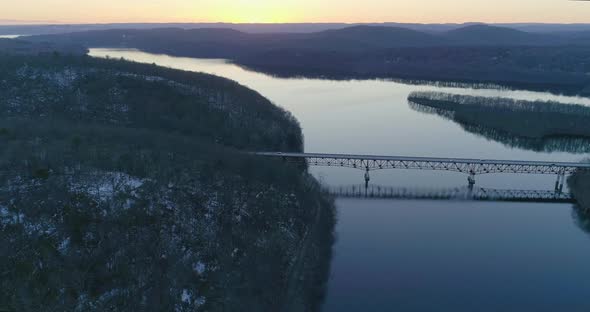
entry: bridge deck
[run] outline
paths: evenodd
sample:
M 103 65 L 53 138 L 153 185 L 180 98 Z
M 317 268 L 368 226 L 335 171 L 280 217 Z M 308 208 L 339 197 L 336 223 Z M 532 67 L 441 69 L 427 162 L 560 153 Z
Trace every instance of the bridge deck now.
M 421 157 L 389 156 L 337 154 L 301 153 L 260 152 L 254 154 L 259 156 L 283 158 L 292 160 L 297 159 L 305 159 L 309 165 L 320 166 L 346 167 L 367 170 L 394 169 L 446 170 L 474 174 L 497 173 L 521 173 L 544 174 L 571 174 L 578 170 L 590 170 L 590 163 L 561 162 L 541 161 L 509 160 L 475 159 L 453 158 Z
M 469 164 L 473 163 L 484 164 L 495 164 L 518 165 L 552 166 L 586 168 L 590 169 L 590 163 L 560 162 L 538 161 L 508 160 L 475 159 L 455 158 L 418 157 L 394 156 L 357 155 L 351 154 L 331 154 L 309 153 L 288 153 L 266 152 L 254 153 L 260 156 L 276 157 L 299 158 L 320 158 L 343 159 L 366 160 L 400 161 L 442 162 L 453 163 L 462 163 Z

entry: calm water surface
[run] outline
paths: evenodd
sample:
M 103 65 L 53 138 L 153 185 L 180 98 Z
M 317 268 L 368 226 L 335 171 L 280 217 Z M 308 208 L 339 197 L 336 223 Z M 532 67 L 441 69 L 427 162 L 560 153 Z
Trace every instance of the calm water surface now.
M 325 309 L 333 311 L 429 311 L 590 311 L 590 235 L 579 228 L 572 214 L 573 206 L 562 204 L 538 204 L 490 203 L 450 201 L 376 201 L 341 199 L 337 202 L 339 211 L 335 252 Z M 438 91 L 494 97 L 498 96 L 529 100 L 545 100 L 590 105 L 590 99 L 555 95 L 539 92 L 448 88 L 410 85 L 387 81 L 336 81 L 312 79 L 282 79 L 246 70 L 221 60 L 208 60 L 157 55 L 131 50 L 92 49 L 90 55 L 100 57 L 110 56 L 187 70 L 211 73 L 234 80 L 255 90 L 295 115 L 303 127 L 306 152 L 348 153 L 413 156 L 459 157 L 463 158 L 580 161 L 589 155 L 562 152 L 542 153 L 511 147 L 466 131 L 456 124 L 445 119 L 411 110 L 406 99 L 411 91 Z M 394 186 L 454 187 L 466 185 L 465 175 L 442 172 L 400 171 L 372 172 L 372 183 Z M 490 175 L 477 177 L 477 184 L 485 187 L 527 189 L 552 189 L 554 176 L 512 176 Z M 327 185 L 345 185 L 362 183 L 363 172 L 338 168 L 313 168 L 313 173 Z

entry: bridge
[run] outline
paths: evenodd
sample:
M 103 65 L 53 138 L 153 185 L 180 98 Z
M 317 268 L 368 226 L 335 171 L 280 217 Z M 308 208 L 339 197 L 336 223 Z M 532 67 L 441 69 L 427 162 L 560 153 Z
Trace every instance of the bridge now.
M 352 198 L 375 199 L 418 199 L 441 200 L 464 200 L 487 201 L 534 202 L 567 203 L 575 203 L 575 200 L 571 194 L 557 191 L 535 190 L 497 189 L 460 187 L 452 188 L 413 188 L 371 185 L 367 187 L 363 185 L 344 186 L 330 187 L 325 190 L 336 197 Z
M 369 172 L 374 170 L 395 169 L 436 170 L 458 172 L 468 174 L 468 182 L 470 187 L 475 186 L 475 175 L 504 173 L 515 174 L 527 174 L 558 175 L 554 191 L 562 191 L 566 176 L 578 171 L 590 171 L 590 163 L 559 162 L 537 161 L 509 160 L 472 159 L 452 158 L 412 157 L 396 156 L 382 156 L 335 154 L 301 153 L 258 152 L 254 155 L 275 158 L 281 158 L 287 161 L 304 161 L 311 166 L 343 167 L 357 169 L 365 171 L 365 184 L 367 188 L 370 177 Z

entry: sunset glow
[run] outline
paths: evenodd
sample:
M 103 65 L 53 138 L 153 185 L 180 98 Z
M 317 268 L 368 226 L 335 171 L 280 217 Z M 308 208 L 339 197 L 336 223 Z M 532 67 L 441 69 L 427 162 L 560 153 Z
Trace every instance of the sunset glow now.
M 59 0 L 52 1 L 40 0 L 23 0 L 4 3 L 0 15 L 0 23 L 8 24 L 21 22 L 82 23 L 139 22 L 222 22 L 247 23 L 333 22 L 413 22 L 432 23 L 477 21 L 488 22 L 544 22 L 583 23 L 590 22 L 590 3 L 561 0 L 498 0 L 494 1 L 482 0 L 424 0 L 414 1 L 386 0 L 342 1 L 286 0 L 282 1 L 260 0 L 148 0 L 144 1 L 132 0 L 98 0 L 81 1 Z

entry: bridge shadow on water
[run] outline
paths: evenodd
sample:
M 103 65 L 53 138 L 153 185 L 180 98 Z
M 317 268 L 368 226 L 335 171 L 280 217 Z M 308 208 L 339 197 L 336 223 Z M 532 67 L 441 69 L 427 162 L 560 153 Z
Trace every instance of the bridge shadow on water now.
M 576 225 L 582 230 L 590 235 L 590 208 L 585 208 L 578 204 L 573 195 L 569 192 L 565 192 L 546 190 L 529 190 L 507 189 L 499 189 L 476 187 L 471 188 L 467 186 L 463 187 L 445 188 L 430 188 L 418 187 L 414 188 L 373 185 L 348 185 L 342 186 L 325 187 L 325 191 L 337 198 L 352 198 L 370 200 L 384 199 L 401 200 L 436 200 L 459 201 L 515 202 L 544 203 L 567 203 L 574 204 L 572 207 L 572 216 Z
M 484 201 L 528 202 L 565 203 L 574 203 L 576 202 L 571 193 L 566 192 L 543 190 L 498 189 L 477 187 L 433 188 L 413 188 L 375 185 L 349 185 L 343 186 L 326 187 L 326 191 L 335 197 L 348 198 L 373 199 L 400 199 L 433 200 L 461 200 Z

